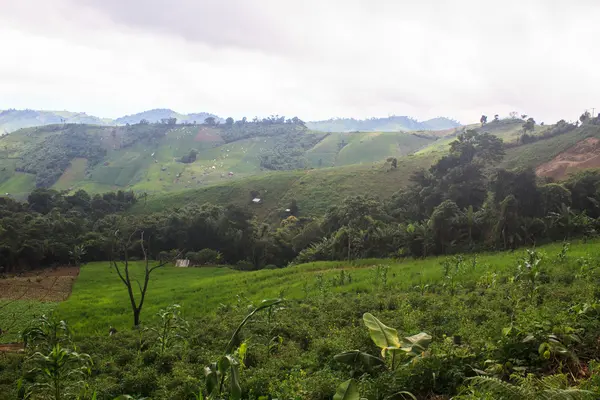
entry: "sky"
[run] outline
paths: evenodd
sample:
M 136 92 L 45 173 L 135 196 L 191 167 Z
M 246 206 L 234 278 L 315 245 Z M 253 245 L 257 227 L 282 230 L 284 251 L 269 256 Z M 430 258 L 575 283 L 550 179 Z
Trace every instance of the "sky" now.
M 600 108 L 600 1 L 594 0 L 301 0 L 0 0 L 0 109 L 12 108 L 81 111 L 109 119 L 154 108 L 170 108 L 182 113 L 207 112 L 236 118 L 277 114 L 315 120 L 339 117 L 359 118 L 406 114 L 421 120 L 443 115 L 467 123 L 477 121 L 482 114 L 504 116 L 513 110 L 549 123 L 560 119 L 575 120 L 585 109 Z

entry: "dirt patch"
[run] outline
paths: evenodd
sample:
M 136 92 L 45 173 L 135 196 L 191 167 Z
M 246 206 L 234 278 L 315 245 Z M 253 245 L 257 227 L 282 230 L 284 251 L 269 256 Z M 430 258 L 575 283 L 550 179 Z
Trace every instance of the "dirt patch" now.
M 570 174 L 579 170 L 593 168 L 600 168 L 600 139 L 594 138 L 586 138 L 564 152 L 559 154 L 552 160 L 537 167 L 535 172 L 539 176 L 550 177 L 559 180 L 564 178 Z
M 0 299 L 21 300 L 32 300 L 54 302 L 66 300 L 71 292 L 72 286 L 79 273 L 79 267 L 61 267 L 57 268 L 26 273 L 10 277 L 4 279 L 0 279 Z
M 0 344 L 0 353 L 3 352 L 23 352 L 24 350 L 24 344 L 22 343 L 11 343 L 7 344 Z
M 220 141 L 221 139 L 219 135 L 215 134 L 213 130 L 206 128 L 202 127 L 204 128 L 200 128 L 194 140 L 200 142 L 211 142 Z

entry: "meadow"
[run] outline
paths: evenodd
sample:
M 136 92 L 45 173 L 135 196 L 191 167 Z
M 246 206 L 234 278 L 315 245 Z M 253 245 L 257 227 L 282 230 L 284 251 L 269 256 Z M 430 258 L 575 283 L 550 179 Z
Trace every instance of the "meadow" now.
M 239 382 L 243 399 L 330 399 L 340 384 L 352 377 L 361 395 L 369 399 L 402 398 L 393 394 L 407 390 L 420 399 L 481 399 L 504 398 L 488 387 L 477 387 L 469 379 L 479 374 L 507 380 L 514 393 L 533 393 L 524 388 L 527 381 L 552 374 L 556 393 L 567 387 L 579 391 L 575 396 L 554 398 L 593 398 L 600 393 L 598 355 L 600 258 L 599 240 L 568 244 L 556 243 L 533 250 L 398 260 L 360 260 L 352 262 L 318 262 L 279 269 L 244 272 L 225 267 L 177 268 L 168 266 L 154 271 L 142 316 L 142 329 L 132 330 L 132 317 L 125 288 L 107 262 L 83 265 L 70 297 L 56 308 L 55 316 L 68 322 L 73 334 L 72 342 L 80 352 L 89 353 L 94 361 L 86 387 L 100 399 L 112 399 L 121 394 L 158 399 L 191 399 L 208 392 L 202 367 L 218 359 L 239 322 L 264 299 L 283 298 L 283 303 L 255 316 L 242 330 L 233 355 L 240 361 Z M 374 367 L 355 362 L 347 365 L 334 355 L 356 349 L 378 357 L 380 351 L 361 319 L 369 312 L 386 325 L 397 329 L 400 337 L 426 332 L 432 339 L 417 355 L 399 355 L 401 362 Z M 16 395 L 14 383 L 20 375 L 18 355 L 0 356 L 0 399 Z M 184 323 L 174 318 L 172 340 L 166 348 L 161 345 L 165 314 L 158 312 L 178 303 Z M 139 276 L 141 264 L 135 262 L 131 271 Z M 523 398 L 545 398 L 541 392 Z M 32 384 L 37 378 L 25 376 Z

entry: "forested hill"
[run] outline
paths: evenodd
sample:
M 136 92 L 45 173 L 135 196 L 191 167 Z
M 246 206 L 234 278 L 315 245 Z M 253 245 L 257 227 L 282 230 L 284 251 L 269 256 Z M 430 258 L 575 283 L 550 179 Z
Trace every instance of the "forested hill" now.
M 424 121 L 419 121 L 407 116 L 391 116 L 384 118 L 372 118 L 363 120 L 351 118 L 338 118 L 326 120 L 308 122 L 307 125 L 310 129 L 327 132 L 375 131 L 389 132 L 398 131 L 422 131 L 445 130 L 459 127 L 460 123 L 448 118 L 440 117 Z
M 0 193 L 22 198 L 37 186 L 64 190 L 84 189 L 92 193 L 123 189 L 131 189 L 141 192 L 156 193 L 196 188 L 276 171 L 304 170 L 355 164 L 369 164 L 414 153 L 435 141 L 436 137 L 398 132 L 392 133 L 340 133 L 332 134 L 310 131 L 299 118 L 274 117 L 250 121 L 245 119 L 237 121 L 230 119 L 221 124 L 210 118 L 203 124 L 181 123 L 174 117 L 160 119 L 160 123 L 151 123 L 143 118 L 141 123 L 118 126 L 71 124 L 57 124 L 23 129 L 0 137 Z

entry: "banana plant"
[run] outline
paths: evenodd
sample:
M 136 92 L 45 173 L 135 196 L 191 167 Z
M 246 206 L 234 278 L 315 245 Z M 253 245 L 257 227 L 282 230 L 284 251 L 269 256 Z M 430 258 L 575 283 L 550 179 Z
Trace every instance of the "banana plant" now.
M 250 320 L 256 313 L 266 309 L 270 309 L 284 301 L 281 299 L 264 300 L 251 312 L 246 316 L 242 322 L 238 325 L 226 347 L 223 355 L 217 360 L 204 368 L 205 384 L 208 395 L 206 400 L 211 400 L 222 399 L 226 378 L 229 383 L 229 398 L 232 400 L 240 400 L 242 396 L 242 392 L 240 384 L 240 363 L 235 356 L 235 348 L 240 331 Z M 239 349 L 236 353 L 240 354 Z
M 396 361 L 397 358 L 401 358 L 408 359 L 410 364 L 416 362 L 421 358 L 425 356 L 432 338 L 429 334 L 422 332 L 418 334 L 400 339 L 397 330 L 387 326 L 370 313 L 363 314 L 363 322 L 368 329 L 371 338 L 376 346 L 381 349 L 381 357 L 377 357 L 358 350 L 347 351 L 336 355 L 334 359 L 339 362 L 355 366 L 360 365 L 365 367 L 370 370 L 375 367 L 387 365 L 385 359 L 388 354 L 391 354 L 391 361 L 390 370 L 396 370 L 399 365 Z
M 346 381 L 339 385 L 333 398 L 333 400 L 368 400 L 365 398 L 360 396 L 358 387 L 352 378 Z M 396 398 L 417 400 L 415 396 L 409 392 L 405 391 L 401 391 L 396 393 L 386 398 Z

